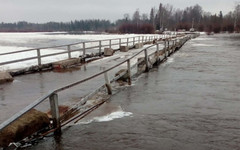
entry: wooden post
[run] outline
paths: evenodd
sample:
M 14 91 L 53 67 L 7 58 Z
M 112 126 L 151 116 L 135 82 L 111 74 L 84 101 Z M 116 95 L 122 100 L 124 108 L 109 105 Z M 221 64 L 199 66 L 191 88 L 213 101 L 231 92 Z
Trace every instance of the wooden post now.
M 119 40 L 119 50 L 121 46 L 121 37 Z
M 37 49 L 37 53 L 38 61 L 38 66 L 41 66 L 41 56 L 40 49 Z
M 86 54 L 85 43 L 85 42 L 83 44 L 83 56 L 87 55 Z
M 71 56 L 71 52 L 70 45 L 67 46 L 68 53 L 68 57 L 70 60 Z
M 156 45 L 157 57 L 157 63 L 161 62 L 160 61 L 159 46 L 158 42 Z
M 112 44 L 111 38 L 109 41 L 109 48 L 111 48 Z
M 55 93 L 54 93 L 49 97 L 50 103 L 51 111 L 53 122 L 53 128 L 56 128 L 57 130 L 56 129 L 54 133 L 57 134 L 59 134 L 61 133 L 61 129 L 60 118 L 58 104 L 58 95 Z
M 101 49 L 102 45 L 101 41 L 99 41 L 99 56 L 101 56 Z
M 170 55 L 169 51 L 170 45 L 170 44 L 169 40 L 167 40 L 168 46 L 167 47 L 167 51 L 169 57 Z
M 167 44 L 165 39 L 164 44 L 164 55 L 166 59 L 167 57 Z
M 144 52 L 145 53 L 145 57 L 146 69 L 145 71 L 148 72 L 149 70 L 148 56 L 147 49 L 145 49 Z
M 82 53 L 83 58 L 82 61 L 85 62 L 85 57 L 86 53 L 85 42 L 83 42 L 83 55 Z
M 133 84 L 131 82 L 131 68 L 130 59 L 128 59 L 127 62 L 128 72 L 127 70 L 128 76 L 128 85 L 129 85 Z
M 109 95 L 112 95 L 112 88 L 108 77 L 108 73 L 106 72 L 104 73 L 105 83 L 106 87 Z M 104 69 L 105 71 L 105 68 Z

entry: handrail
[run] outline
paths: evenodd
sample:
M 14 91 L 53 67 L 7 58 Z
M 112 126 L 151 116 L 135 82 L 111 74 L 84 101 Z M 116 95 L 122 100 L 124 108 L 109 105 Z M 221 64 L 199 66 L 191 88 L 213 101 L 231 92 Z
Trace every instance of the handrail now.
M 0 66 L 20 62 L 31 60 L 36 60 L 38 66 L 42 66 L 42 58 L 46 57 L 55 56 L 63 54 L 68 54 L 68 59 L 72 58 L 71 53 L 79 51 L 80 52 L 84 52 L 79 56 L 85 56 L 86 52 L 86 50 L 95 49 L 99 48 L 99 55 L 101 55 L 102 49 L 107 47 L 112 48 L 112 46 L 117 46 L 121 47 L 121 45 L 126 44 L 129 46 L 129 44 L 131 44 L 147 42 L 152 39 L 157 38 L 159 38 L 159 36 L 133 36 L 135 37 L 119 38 L 110 39 L 98 40 L 86 41 L 69 44 L 55 46 L 47 47 L 34 48 L 17 51 L 4 53 L 0 53 L 0 57 L 1 56 L 16 54 L 32 51 L 36 51 L 36 54 L 19 59 L 14 59 L 10 61 L 0 62 Z M 52 54 L 42 55 L 40 51 L 45 50 L 47 49 L 53 49 Z M 75 45 L 79 45 L 81 47 L 77 49 L 72 48 L 70 47 Z M 58 51 L 64 51 L 62 52 L 57 52 Z M 146 40 L 143 39 L 147 38 L 146 39 Z M 58 48 L 60 49 L 55 49 Z
M 144 48 L 132 56 L 117 64 L 107 69 L 96 74 L 81 80 L 67 85 L 54 90 L 49 92 L 49 93 L 41 97 L 26 107 L 18 113 L 13 116 L 7 120 L 0 124 L 0 131 L 2 130 L 10 124 L 29 111 L 44 101 L 48 98 L 49 98 L 55 94 L 70 88 L 78 85 L 94 78 L 104 74 L 125 63 L 129 63 L 131 59 L 132 59 L 141 53 L 145 51 L 146 52 L 149 49 L 155 46 L 155 45 L 159 45 L 161 43 L 156 43 L 153 45 L 149 46 L 145 48 Z M 189 36 L 188 35 L 183 38 L 183 43 L 187 41 L 188 38 L 189 40 Z M 145 54 L 145 58 L 150 56 Z M 165 46 L 167 45 L 165 44 L 164 44 Z M 167 47 L 163 48 L 166 49 L 166 48 Z M 132 68 L 127 68 L 130 69 Z M 147 61 L 146 63 L 148 63 Z
M 0 53 L 0 56 L 5 55 L 17 53 L 32 51 L 38 49 L 49 49 L 63 47 L 69 46 L 76 45 L 84 43 L 98 42 L 101 41 L 117 40 L 122 39 L 128 39 L 136 37 L 143 37 L 141 36 L 132 36 L 134 37 L 122 38 L 107 39 L 101 40 L 94 40 L 79 42 L 74 43 L 70 44 L 56 45 L 58 46 L 43 47 L 33 48 L 22 50 L 11 52 L 4 53 Z M 147 37 L 149 37 L 148 35 Z

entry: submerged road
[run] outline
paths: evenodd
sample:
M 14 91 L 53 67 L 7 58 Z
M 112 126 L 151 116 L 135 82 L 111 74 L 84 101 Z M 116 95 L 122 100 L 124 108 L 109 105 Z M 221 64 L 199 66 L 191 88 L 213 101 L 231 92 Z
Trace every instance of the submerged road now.
M 112 96 L 111 100 L 87 118 L 77 125 L 72 126 L 63 130 L 63 134 L 59 137 L 49 137 L 43 140 L 38 144 L 30 148 L 35 150 L 46 149 L 63 149 L 106 150 L 116 150 L 129 149 L 133 150 L 160 149 L 168 149 L 177 150 L 181 149 L 188 150 L 204 150 L 208 149 L 215 150 L 240 149 L 240 91 L 240 43 L 239 45 L 240 36 L 232 35 L 216 35 L 212 36 L 202 36 L 189 42 L 179 51 L 170 58 L 167 62 L 143 75 L 134 84 L 134 86 L 123 88 L 122 91 Z M 109 113 L 113 113 L 116 107 L 127 113 L 126 117 L 108 121 L 99 119 L 100 116 L 110 117 Z
M 121 52 L 116 52 L 113 56 L 109 57 L 105 57 L 82 66 L 77 66 L 74 68 L 64 71 L 57 71 L 59 70 L 31 74 L 19 76 L 15 77 L 13 83 L 0 84 L 0 123 L 1 123 L 33 102 L 42 96 L 53 90 L 67 85 L 86 78 L 100 72 L 105 68 L 111 67 L 123 61 L 134 54 L 140 51 L 142 49 L 134 49 L 125 53 Z M 71 106 L 79 101 L 83 97 L 88 94 L 92 92 L 105 83 L 104 76 L 99 76 L 99 77 L 75 87 L 70 90 L 67 90 L 59 94 L 59 104 L 62 105 Z M 46 101 L 37 108 L 45 112 L 50 109 L 49 106 L 49 101 Z M 126 69 L 128 65 L 124 64 L 123 65 L 114 70 L 109 73 L 111 79 L 113 78 L 116 72 L 123 68 Z M 151 49 L 149 49 L 149 54 L 155 52 L 156 48 L 154 47 Z M 132 61 L 132 65 L 137 62 L 137 58 Z M 143 57 L 145 53 L 143 53 L 137 57 Z M 149 45 L 145 45 L 144 47 L 151 46 Z

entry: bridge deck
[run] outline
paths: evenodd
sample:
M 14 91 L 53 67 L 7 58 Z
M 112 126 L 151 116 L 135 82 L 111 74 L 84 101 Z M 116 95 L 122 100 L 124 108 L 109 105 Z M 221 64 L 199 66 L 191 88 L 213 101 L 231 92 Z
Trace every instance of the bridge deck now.
M 134 54 L 138 52 L 143 49 L 134 49 L 127 52 L 116 52 L 113 56 L 109 57 L 105 57 L 101 59 L 94 61 L 85 65 L 79 66 L 63 71 L 51 71 L 31 74 L 15 77 L 14 83 L 8 83 L 0 85 L 0 114 L 5 114 L 0 116 L 0 123 L 13 115 L 38 98 L 47 93 L 51 90 L 58 88 L 71 83 L 77 80 L 80 80 L 97 73 L 105 67 L 107 68 L 116 64 L 124 60 Z M 81 85 L 81 87 L 74 88 L 73 90 L 64 92 L 59 96 L 59 105 L 69 105 L 75 102 L 85 95 L 94 90 L 98 87 L 104 84 L 104 77 L 99 77 Z M 43 103 L 40 107 L 41 110 L 45 111 L 49 109 L 49 105 L 46 101 L 46 104 Z M 122 66 L 114 71 L 110 72 L 110 76 L 114 76 L 114 72 L 116 72 L 123 68 L 127 69 L 127 66 Z M 137 58 L 145 56 L 144 54 L 137 56 L 132 65 L 137 62 Z M 152 53 L 157 49 L 153 48 L 148 52 Z M 163 45 L 159 48 L 162 49 Z M 146 47 L 147 45 L 143 46 Z

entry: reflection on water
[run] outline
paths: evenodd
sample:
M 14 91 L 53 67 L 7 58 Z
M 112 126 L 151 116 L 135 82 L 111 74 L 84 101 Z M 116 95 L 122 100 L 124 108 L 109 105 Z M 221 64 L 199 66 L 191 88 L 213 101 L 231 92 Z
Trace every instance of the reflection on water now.
M 189 42 L 178 52 L 171 57 L 170 62 L 166 62 L 167 65 L 162 65 L 143 75 L 134 86 L 130 86 L 112 97 L 110 102 L 105 105 L 105 107 L 115 108 L 119 106 L 126 112 L 132 112 L 131 117 L 125 117 L 106 122 L 93 122 L 89 124 L 82 124 L 63 129 L 63 133 L 59 140 L 52 138 L 47 138 L 29 149 L 82 149 L 86 150 L 99 149 L 110 150 L 114 149 L 118 150 L 127 149 L 141 150 L 152 149 L 187 149 L 191 150 L 220 149 L 240 149 L 240 129 L 239 125 L 240 119 L 240 92 L 240 63 L 239 36 L 219 35 L 210 36 L 203 36 Z M 205 45 L 216 45 L 206 47 Z M 97 111 L 95 116 L 98 116 Z

